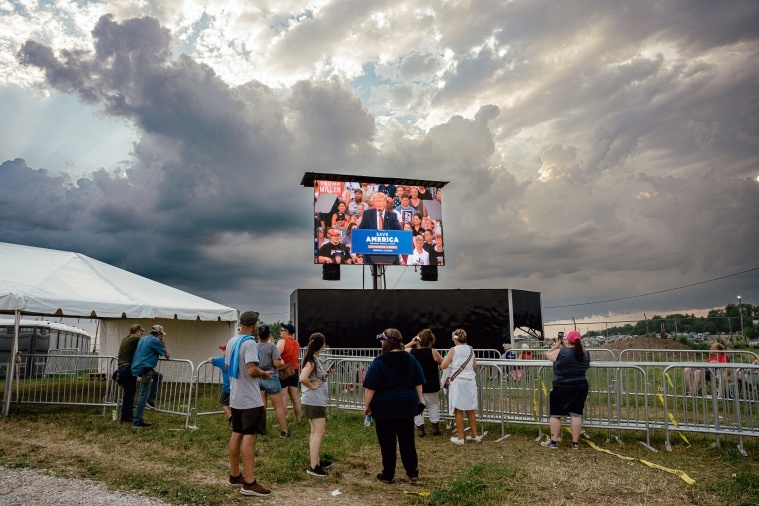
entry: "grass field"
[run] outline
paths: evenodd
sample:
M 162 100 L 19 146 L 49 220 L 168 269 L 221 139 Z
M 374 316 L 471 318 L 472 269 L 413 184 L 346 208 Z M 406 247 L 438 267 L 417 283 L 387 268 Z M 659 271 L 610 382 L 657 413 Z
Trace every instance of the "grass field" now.
M 146 419 L 155 426 L 142 432 L 110 420 L 100 409 L 53 406 L 24 406 L 23 410 L 0 419 L 0 466 L 36 468 L 60 476 L 91 479 L 105 483 L 109 488 L 140 493 L 178 504 L 245 504 L 272 501 L 291 504 L 422 504 L 426 505 L 575 504 L 610 503 L 616 504 L 717 505 L 759 505 L 759 441 L 752 437 L 743 441 L 749 457 L 740 456 L 734 438 L 722 438 L 720 448 L 714 446 L 715 438 L 689 434 L 690 446 L 673 438 L 673 452 L 664 451 L 663 434 L 655 433 L 652 439 L 656 454 L 639 443 L 640 436 L 630 432 L 609 440 L 609 431 L 589 430 L 588 435 L 594 444 L 617 455 L 593 449 L 584 443 L 579 451 L 571 451 L 565 443 L 558 451 L 543 449 L 536 440 L 536 427 L 509 426 L 507 439 L 496 443 L 501 427 L 486 427 L 490 432 L 482 444 L 452 445 L 446 436 L 417 438 L 420 461 L 420 482 L 414 486 L 407 481 L 399 461 L 394 485 L 380 484 L 374 476 L 381 470 L 379 450 L 373 428 L 364 428 L 360 413 L 343 412 L 329 416 L 322 454 L 336 462 L 326 479 L 307 476 L 308 425 L 293 426 L 291 439 L 280 439 L 270 412 L 270 435 L 258 439 L 256 477 L 276 495 L 268 500 L 245 498 L 221 484 L 227 475 L 227 444 L 230 432 L 222 416 L 200 417 L 197 430 L 186 430 L 178 417 L 149 412 Z M 646 466 L 641 459 L 670 470 L 680 470 L 696 481 L 694 485 L 663 469 Z

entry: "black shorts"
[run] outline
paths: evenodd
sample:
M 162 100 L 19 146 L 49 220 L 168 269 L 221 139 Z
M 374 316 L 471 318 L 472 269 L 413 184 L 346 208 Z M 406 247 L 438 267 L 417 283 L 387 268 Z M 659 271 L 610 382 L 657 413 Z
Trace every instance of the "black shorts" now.
M 589 390 L 587 381 L 576 383 L 572 385 L 554 385 L 550 395 L 550 415 L 552 418 L 572 415 L 582 417 L 585 403 Z
M 288 378 L 284 380 L 280 380 L 281 386 L 283 390 L 289 387 L 293 387 L 298 388 L 299 384 L 299 370 L 294 368 L 294 374 Z
M 256 435 L 254 434 L 266 435 L 267 431 L 266 418 L 266 410 L 262 405 L 261 407 L 246 409 L 239 409 L 231 408 L 232 428 L 233 432 L 248 435 Z
M 307 419 L 311 420 L 312 419 L 326 418 L 326 406 L 315 406 L 302 404 L 303 412 Z

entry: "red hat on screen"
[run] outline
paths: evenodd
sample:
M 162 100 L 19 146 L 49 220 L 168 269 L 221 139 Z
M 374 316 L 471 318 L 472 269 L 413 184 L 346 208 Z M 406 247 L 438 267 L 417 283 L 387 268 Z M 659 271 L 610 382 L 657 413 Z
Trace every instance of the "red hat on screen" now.
M 581 334 L 578 331 L 574 330 L 569 332 L 566 336 L 567 341 L 572 344 L 576 343 L 576 342 L 581 340 L 582 338 Z
M 226 345 L 220 345 L 219 348 L 220 350 L 225 351 L 226 349 Z

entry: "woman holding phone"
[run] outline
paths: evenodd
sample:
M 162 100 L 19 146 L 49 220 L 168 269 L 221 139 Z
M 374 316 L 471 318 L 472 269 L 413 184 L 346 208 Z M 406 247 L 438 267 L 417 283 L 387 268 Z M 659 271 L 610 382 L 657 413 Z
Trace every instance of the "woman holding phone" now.
M 571 448 L 575 450 L 579 449 L 579 439 L 582 428 L 584 405 L 589 391 L 586 372 L 590 364 L 590 353 L 583 348 L 581 333 L 574 330 L 568 333 L 565 340 L 561 334 L 552 347 L 544 356 L 553 363 L 553 386 L 550 396 L 550 429 L 551 435 L 549 440 L 540 444 L 545 447 L 551 449 L 557 449 L 561 426 L 561 419 L 569 417 L 572 439 Z

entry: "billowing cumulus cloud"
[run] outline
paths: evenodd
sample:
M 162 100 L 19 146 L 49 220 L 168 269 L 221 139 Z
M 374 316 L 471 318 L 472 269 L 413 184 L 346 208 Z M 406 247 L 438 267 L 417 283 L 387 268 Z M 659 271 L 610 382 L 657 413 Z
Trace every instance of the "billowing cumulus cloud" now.
M 31 101 L 77 98 L 82 114 L 118 122 L 134 130 L 134 138 L 114 162 L 92 167 L 48 167 L 34 161 L 33 141 L 19 147 L 0 134 L 0 209 L 5 241 L 74 250 L 238 308 L 253 304 L 269 312 L 287 312 L 287 296 L 294 288 L 322 286 L 319 267 L 311 265 L 311 192 L 298 186 L 305 171 L 407 176 L 452 182 L 443 190 L 447 264 L 434 287 L 512 287 L 540 291 L 549 307 L 658 291 L 758 267 L 754 229 L 759 217 L 759 96 L 756 73 L 759 4 L 747 0 L 730 6 L 647 0 L 620 8 L 579 0 L 567 3 L 474 1 L 461 3 L 383 2 L 367 5 L 321 1 L 302 6 L 281 2 L 193 6 L 161 1 L 144 7 L 116 2 L 12 13 L 18 34 L 1 36 L 15 59 L 0 58 L 2 93 L 28 91 Z M 663 311 L 724 305 L 757 285 L 758 273 L 660 297 L 547 310 L 548 318 L 652 309 Z M 388 286 L 419 287 L 418 277 L 400 268 L 390 269 Z M 361 271 L 343 268 L 343 287 L 361 287 Z M 28 122 L 19 106 L 0 131 L 12 131 L 12 122 Z M 61 125 L 60 139 L 77 134 Z

